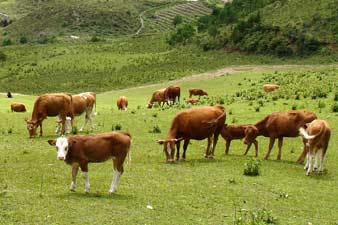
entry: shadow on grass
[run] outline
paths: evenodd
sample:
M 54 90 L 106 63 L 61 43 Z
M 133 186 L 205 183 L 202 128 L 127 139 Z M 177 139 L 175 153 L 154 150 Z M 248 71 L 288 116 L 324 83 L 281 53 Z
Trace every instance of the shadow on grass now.
M 62 199 L 85 199 L 83 198 L 90 199 L 110 199 L 121 200 L 125 201 L 134 198 L 133 196 L 124 193 L 122 194 L 116 193 L 110 194 L 107 192 L 101 193 L 97 192 L 89 193 L 85 193 L 80 191 L 76 192 L 72 192 L 70 191 L 57 196 Z

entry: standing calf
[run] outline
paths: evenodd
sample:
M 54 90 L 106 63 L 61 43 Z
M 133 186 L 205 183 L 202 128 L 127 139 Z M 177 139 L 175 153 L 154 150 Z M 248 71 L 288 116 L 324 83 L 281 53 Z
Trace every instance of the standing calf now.
M 95 135 L 80 135 L 72 136 L 67 138 L 63 136 L 60 137 L 55 140 L 47 140 L 50 145 L 56 146 L 57 154 L 57 158 L 72 166 L 72 180 L 70 188 L 71 192 L 75 190 L 77 173 L 80 166 L 85 182 L 85 192 L 89 192 L 90 188 L 88 173 L 88 163 L 95 162 L 103 162 L 111 158 L 113 159 L 114 174 L 113 179 L 109 193 L 112 193 L 117 191 L 119 180 L 123 172 L 123 163 L 128 153 L 130 162 L 130 151 L 131 137 L 129 133 L 121 132 L 112 132 L 108 133 Z
M 25 112 L 27 111 L 24 104 L 15 102 L 16 103 L 12 103 L 11 106 L 11 111 L 14 112 Z
M 249 128 L 252 129 L 257 129 L 255 126 L 247 124 L 248 125 L 229 125 L 225 124 L 222 129 L 221 134 L 221 135 L 226 141 L 225 155 L 226 154 L 230 153 L 229 152 L 230 145 L 232 140 L 238 139 L 242 139 L 246 136 L 246 132 Z M 247 146 L 247 148 L 244 154 L 245 155 L 247 154 L 253 142 L 255 146 L 255 155 L 257 158 L 258 154 L 258 143 L 256 139 L 255 141 L 255 136 L 252 140 L 252 138 L 248 138 L 244 140 L 246 141 L 245 143 Z
M 329 124 L 324 120 L 315 120 L 308 124 L 306 130 L 302 126 L 299 130 L 302 137 L 307 140 L 306 146 L 307 152 L 307 161 L 305 167 L 307 171 L 306 175 L 310 175 L 313 170 L 313 162 L 315 156 L 315 168 L 318 168 L 318 158 L 320 158 L 320 166 L 318 171 L 322 173 L 324 166 L 324 161 L 330 138 L 331 130 Z

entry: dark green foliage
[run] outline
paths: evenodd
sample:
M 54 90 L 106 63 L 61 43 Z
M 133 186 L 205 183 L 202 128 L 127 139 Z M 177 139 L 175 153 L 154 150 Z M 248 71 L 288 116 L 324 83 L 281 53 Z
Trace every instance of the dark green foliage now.
M 0 62 L 6 61 L 7 57 L 6 54 L 1 51 L 0 52 Z
M 95 35 L 91 37 L 90 41 L 93 42 L 99 42 L 100 41 L 99 37 L 98 37 Z
M 272 212 L 265 209 L 258 210 L 258 211 L 247 210 L 243 208 L 236 212 L 235 215 L 234 225 L 276 225 L 277 223 L 277 218 L 272 215 Z
M 183 22 L 183 20 L 182 16 L 178 15 L 176 15 L 173 20 L 173 24 L 175 27 Z
M 190 42 L 195 33 L 195 30 L 193 26 L 189 24 L 183 24 L 177 28 L 176 32 L 172 33 L 167 40 L 168 43 L 173 46 L 177 44 L 182 44 L 184 45 Z
M 112 124 L 112 131 L 118 131 L 122 129 L 122 125 L 118 123 L 116 124 Z
M 261 165 L 260 160 L 259 160 L 255 158 L 251 158 L 246 164 L 245 162 L 244 175 L 251 176 L 258 176 L 260 173 L 260 167 Z
M 7 38 L 5 38 L 4 40 L 3 38 L 2 45 L 3 46 L 7 46 L 12 45 L 12 43 L 11 39 Z
M 338 112 L 338 103 L 335 102 L 332 106 L 332 112 Z
M 21 38 L 20 36 L 19 43 L 22 44 L 26 44 L 28 41 L 27 37 L 23 36 Z
M 161 133 L 161 130 L 159 126 L 157 125 L 155 125 L 152 130 L 149 131 L 149 133 Z

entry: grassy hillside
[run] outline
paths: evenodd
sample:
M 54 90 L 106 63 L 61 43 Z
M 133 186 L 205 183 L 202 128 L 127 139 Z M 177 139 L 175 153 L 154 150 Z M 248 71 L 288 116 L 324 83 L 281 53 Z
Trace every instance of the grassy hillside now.
M 12 99 L 2 98 L 0 102 L 0 130 L 1 134 L 0 149 L 1 156 L 0 171 L 0 224 L 198 224 L 246 224 L 255 214 L 264 215 L 260 220 L 261 224 L 286 224 L 290 225 L 309 224 L 336 224 L 338 220 L 338 206 L 336 201 L 338 181 L 338 157 L 336 149 L 338 116 L 332 110 L 338 83 L 336 77 L 337 71 L 326 68 L 321 71 L 306 70 L 295 72 L 248 72 L 205 80 L 190 80 L 178 83 L 182 88 L 182 105 L 167 109 L 145 109 L 144 105 L 149 99 L 152 92 L 170 84 L 164 83 L 150 87 L 107 92 L 98 95 L 95 134 L 110 131 L 119 124 L 124 131 L 129 131 L 133 137 L 132 150 L 132 166 L 125 165 L 125 172 L 121 178 L 118 193 L 108 196 L 108 190 L 112 180 L 112 163 L 89 164 L 89 172 L 91 187 L 91 194 L 83 194 L 84 184 L 80 171 L 78 176 L 76 193 L 68 190 L 71 179 L 70 167 L 57 160 L 55 149 L 47 144 L 47 140 L 55 137 L 55 118 L 49 118 L 43 123 L 45 137 L 28 139 L 24 118 L 30 116 L 35 97 L 17 95 Z M 215 152 L 215 160 L 207 160 L 203 158 L 206 141 L 192 141 L 188 148 L 186 161 L 167 165 L 161 147 L 154 141 L 165 138 L 172 119 L 177 112 L 188 106 L 183 103 L 188 94 L 188 89 L 194 87 L 203 88 L 209 92 L 211 98 L 203 100 L 205 104 L 214 104 L 223 101 L 227 110 L 227 124 L 254 123 L 273 111 L 305 108 L 316 112 L 319 117 L 328 120 L 333 130 L 325 166 L 325 173 L 306 176 L 303 166 L 295 163 L 301 151 L 302 143 L 300 138 L 286 138 L 284 142 L 281 161 L 276 161 L 277 146 L 274 146 L 270 160 L 261 162 L 261 172 L 259 177 L 248 177 L 243 175 L 244 166 L 254 154 L 252 148 L 247 156 L 243 156 L 245 147 L 241 141 L 232 141 L 229 155 L 224 155 L 224 140 L 220 139 Z M 13 101 L 24 102 L 30 112 L 21 114 L 9 112 L 9 105 Z M 116 98 L 121 95 L 128 96 L 130 105 L 128 111 L 118 111 L 115 105 Z M 267 94 L 262 92 L 262 84 L 268 82 L 276 82 L 282 86 L 278 91 Z M 268 138 L 259 137 L 259 159 L 263 159 L 268 147 Z M 308 94 L 318 87 L 326 94 L 314 97 Z M 77 127 L 81 125 L 83 118 L 78 118 L 76 122 Z M 158 127 L 161 133 L 153 133 L 154 127 Z
M 275 57 L 248 55 L 237 53 L 230 54 L 223 51 L 215 51 L 205 52 L 193 46 L 170 48 L 165 42 L 163 36 L 146 36 L 138 38 L 118 39 L 111 41 L 95 43 L 77 42 L 77 41 L 44 45 L 37 44 L 33 45 L 8 46 L 1 49 L 7 57 L 6 62 L 0 62 L 0 91 L 4 92 L 8 90 L 26 94 L 65 91 L 74 93 L 89 90 L 100 92 L 140 85 L 161 82 L 174 79 L 231 65 L 256 64 L 332 64 L 338 61 L 337 57 L 322 55 L 301 60 L 296 58 L 288 60 L 282 60 Z

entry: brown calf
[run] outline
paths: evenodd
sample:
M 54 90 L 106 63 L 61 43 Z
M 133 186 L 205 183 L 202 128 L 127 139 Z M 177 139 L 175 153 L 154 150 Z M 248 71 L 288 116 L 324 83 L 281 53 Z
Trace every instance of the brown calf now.
M 229 125 L 225 124 L 222 129 L 221 134 L 221 135 L 226 141 L 225 155 L 226 154 L 230 153 L 229 152 L 230 145 L 232 140 L 241 139 L 243 139 L 246 135 L 246 131 L 248 128 L 255 129 L 256 129 L 254 125 L 247 124 L 245 125 Z M 244 154 L 245 155 L 247 154 L 252 144 L 253 143 L 255 147 L 255 155 L 257 158 L 258 154 L 258 144 L 257 140 L 248 138 L 247 142 L 245 143 L 247 146 L 246 150 Z
M 21 103 L 15 103 L 17 102 L 11 104 L 11 111 L 14 112 L 25 112 L 27 111 L 25 105 Z
M 198 140 L 202 140 L 208 137 L 208 144 L 206 150 L 205 157 L 213 158 L 215 148 L 217 143 L 218 137 L 221 131 L 226 118 L 224 106 L 203 106 L 184 110 L 176 114 L 172 122 L 171 127 L 168 133 L 166 140 L 158 140 L 157 142 L 164 145 L 164 150 L 166 157 L 167 162 L 174 162 L 173 158 L 175 153 L 175 144 L 177 149 L 176 160 L 179 160 L 180 141 L 184 140 L 182 159 L 185 160 L 187 147 L 189 143 L 190 139 Z M 212 141 L 212 136 L 214 137 L 212 150 L 210 153 L 209 150 Z
M 186 100 L 186 103 L 189 104 L 195 104 L 199 102 L 199 99 L 196 99 L 190 98 Z
M 127 110 L 128 106 L 128 101 L 127 97 L 123 96 L 120 96 L 117 100 L 117 104 L 118 110 Z
M 59 93 L 54 94 L 45 94 L 37 97 L 36 101 L 35 101 L 31 119 L 29 120 L 26 119 L 27 127 L 30 137 L 36 136 L 36 130 L 40 125 L 40 136 L 42 136 L 42 121 L 48 117 L 52 117 L 59 116 L 62 126 L 61 133 L 64 134 L 65 130 L 66 116 L 73 118 L 72 100 L 72 96 L 67 94 Z
M 275 90 L 279 89 L 279 85 L 273 84 L 266 84 L 264 85 L 263 86 L 263 90 L 266 92 L 271 92 Z
M 299 136 L 299 128 L 303 127 L 305 124 L 310 122 L 317 118 L 316 114 L 310 111 L 306 110 L 289 110 L 291 111 L 279 112 L 275 112 L 268 115 L 263 119 L 255 124 L 253 125 L 258 129 L 248 129 L 244 141 L 248 143 L 254 138 L 261 135 L 265 137 L 269 137 L 270 141 L 268 151 L 265 157 L 266 161 L 269 157 L 272 149 L 276 138 L 278 139 L 278 150 L 277 160 L 281 160 L 281 150 L 283 143 L 283 137 L 295 137 Z M 305 141 L 304 143 L 304 149 L 305 147 Z
M 191 96 L 193 95 L 202 96 L 206 95 L 206 96 L 209 94 L 201 89 L 197 89 L 195 88 L 193 89 L 189 89 L 189 98 L 193 97 Z
M 307 124 L 306 130 L 302 127 L 299 129 L 300 133 L 306 141 L 307 161 L 305 167 L 307 171 L 306 175 L 311 175 L 309 174 L 313 171 L 313 167 L 318 168 L 318 158 L 320 158 L 320 166 L 318 171 L 322 173 L 324 166 L 324 162 L 325 156 L 328 146 L 331 134 L 331 129 L 328 123 L 324 120 L 313 120 L 312 122 Z M 315 157 L 315 164 L 313 161 Z
M 55 140 L 47 140 L 50 145 L 56 146 L 57 152 L 57 158 L 72 166 L 72 180 L 70 188 L 71 192 L 75 190 L 77 173 L 80 166 L 85 182 L 85 192 L 89 192 L 90 188 L 88 173 L 88 163 L 95 162 L 103 162 L 109 159 L 113 159 L 114 174 L 113 179 L 109 193 L 112 193 L 117 191 L 119 180 L 123 172 L 123 164 L 127 154 L 130 162 L 130 153 L 131 137 L 129 133 L 123 132 L 111 132 L 109 133 L 94 135 L 80 135 L 72 136 L 67 138 L 63 136 Z

